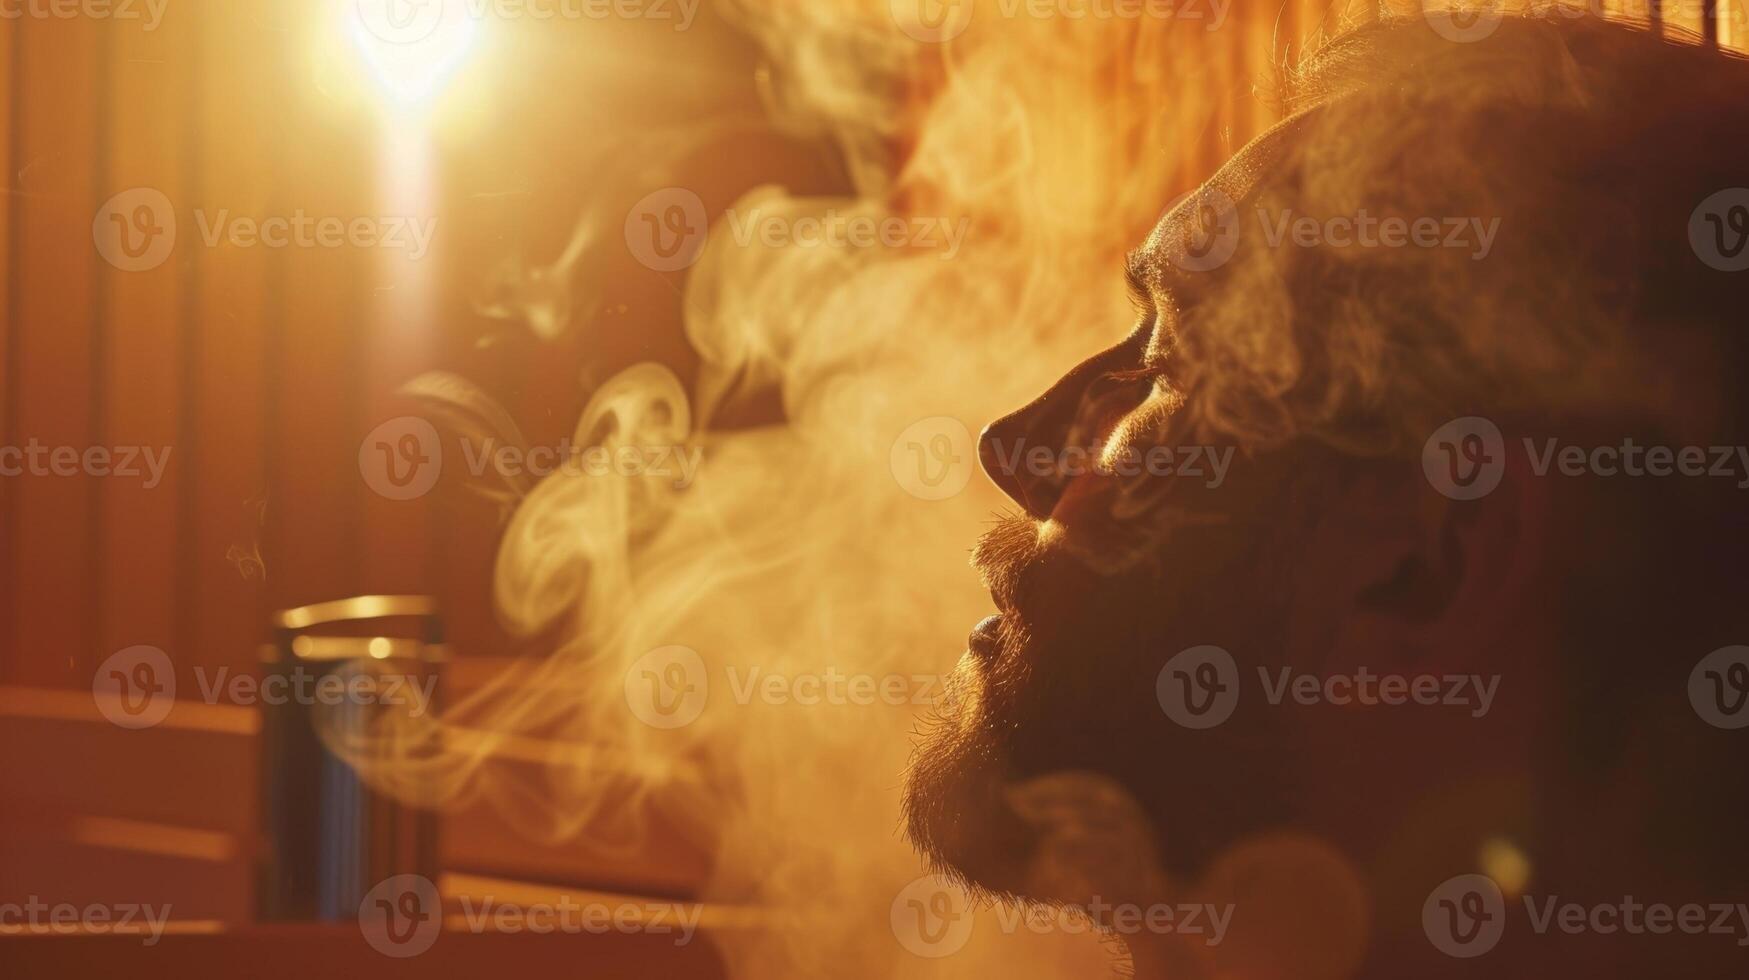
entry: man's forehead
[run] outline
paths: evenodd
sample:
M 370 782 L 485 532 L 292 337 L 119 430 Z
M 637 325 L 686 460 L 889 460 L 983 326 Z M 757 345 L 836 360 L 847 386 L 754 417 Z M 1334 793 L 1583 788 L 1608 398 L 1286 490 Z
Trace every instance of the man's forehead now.
M 1175 244 L 1183 242 L 1187 233 L 1196 231 L 1199 206 L 1210 200 L 1223 200 L 1235 207 L 1245 200 L 1274 168 L 1306 127 L 1308 119 L 1323 107 L 1313 107 L 1283 120 L 1261 134 L 1236 153 L 1195 191 L 1184 195 L 1163 213 L 1148 237 L 1130 256 L 1131 270 L 1157 295 L 1170 292 L 1175 282 L 1182 282 L 1187 273 L 1171 261 L 1171 250 Z

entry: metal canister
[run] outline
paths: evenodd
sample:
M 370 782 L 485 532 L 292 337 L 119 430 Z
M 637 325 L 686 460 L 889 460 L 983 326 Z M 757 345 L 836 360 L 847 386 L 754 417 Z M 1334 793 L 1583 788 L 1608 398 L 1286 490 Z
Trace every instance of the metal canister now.
M 258 916 L 265 921 L 355 919 L 363 897 L 377 883 L 395 875 L 418 874 L 436 881 L 438 823 L 434 812 L 407 803 L 421 794 L 407 791 L 407 772 L 397 773 L 398 791 L 392 795 L 373 788 L 364 771 L 373 765 L 396 766 L 398 759 L 372 757 L 368 746 L 383 732 L 414 723 L 433 724 L 444 652 L 442 625 L 434 598 L 422 596 L 361 596 L 286 610 L 273 616 L 273 642 L 263 650 L 262 698 L 263 714 L 262 824 L 264 837 L 257 878 Z M 324 741 L 318 725 L 346 748 L 337 753 Z

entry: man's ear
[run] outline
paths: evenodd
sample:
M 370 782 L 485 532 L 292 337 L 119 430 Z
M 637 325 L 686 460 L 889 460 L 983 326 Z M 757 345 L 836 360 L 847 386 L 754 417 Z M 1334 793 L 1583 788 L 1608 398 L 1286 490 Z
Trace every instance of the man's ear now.
M 1372 467 L 1336 496 L 1315 534 L 1314 547 L 1328 557 L 1316 562 L 1321 580 L 1312 590 L 1320 601 L 1338 605 L 1342 611 L 1327 619 L 1327 668 L 1350 669 L 1356 666 L 1408 668 L 1411 662 L 1424 662 L 1417 669 L 1443 669 L 1433 662 L 1466 657 L 1465 652 L 1493 647 L 1545 598 L 1540 594 L 1547 565 L 1552 487 L 1549 479 L 1536 476 L 1522 457 L 1511 454 L 1500 482 L 1491 492 L 1472 500 L 1454 500 L 1434 488 L 1414 461 Z M 1457 669 L 1460 663 L 1447 662 L 1444 669 Z

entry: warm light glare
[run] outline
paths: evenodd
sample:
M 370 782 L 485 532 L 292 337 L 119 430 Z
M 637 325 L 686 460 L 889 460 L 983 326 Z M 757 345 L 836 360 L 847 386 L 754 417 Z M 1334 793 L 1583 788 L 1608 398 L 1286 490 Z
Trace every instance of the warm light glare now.
M 394 101 L 407 107 L 429 104 L 460 67 L 476 43 L 480 26 L 467 5 L 429 0 L 342 0 L 342 10 L 347 30 L 368 66 Z
M 1511 842 L 1502 838 L 1490 838 L 1481 846 L 1480 859 L 1483 872 L 1497 883 L 1506 896 L 1515 897 L 1523 892 L 1529 881 L 1531 874 L 1530 861 L 1521 849 Z

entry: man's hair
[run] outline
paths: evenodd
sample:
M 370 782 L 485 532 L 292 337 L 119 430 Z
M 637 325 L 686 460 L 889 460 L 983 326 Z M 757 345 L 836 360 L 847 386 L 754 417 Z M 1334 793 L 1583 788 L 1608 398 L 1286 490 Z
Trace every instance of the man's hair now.
M 1169 373 L 1189 419 L 1211 434 L 1262 448 L 1305 436 L 1365 455 L 1413 452 L 1445 420 L 1472 413 L 1643 426 L 1669 434 L 1736 432 L 1744 418 L 1735 396 L 1745 362 L 1736 319 L 1749 281 L 1704 265 L 1688 240 L 1689 215 L 1708 194 L 1745 183 L 1741 161 L 1749 158 L 1749 62 L 1627 25 L 1557 15 L 1548 19 L 1505 19 L 1487 38 L 1466 44 L 1445 39 L 1420 18 L 1379 23 L 1337 37 L 1282 75 L 1277 91 L 1285 106 L 1304 115 L 1274 172 L 1239 206 L 1242 240 L 1238 253 L 1182 311 Z M 1500 223 L 1485 258 L 1466 248 L 1266 247 L 1257 209 L 1264 218 L 1395 217 L 1445 219 Z

